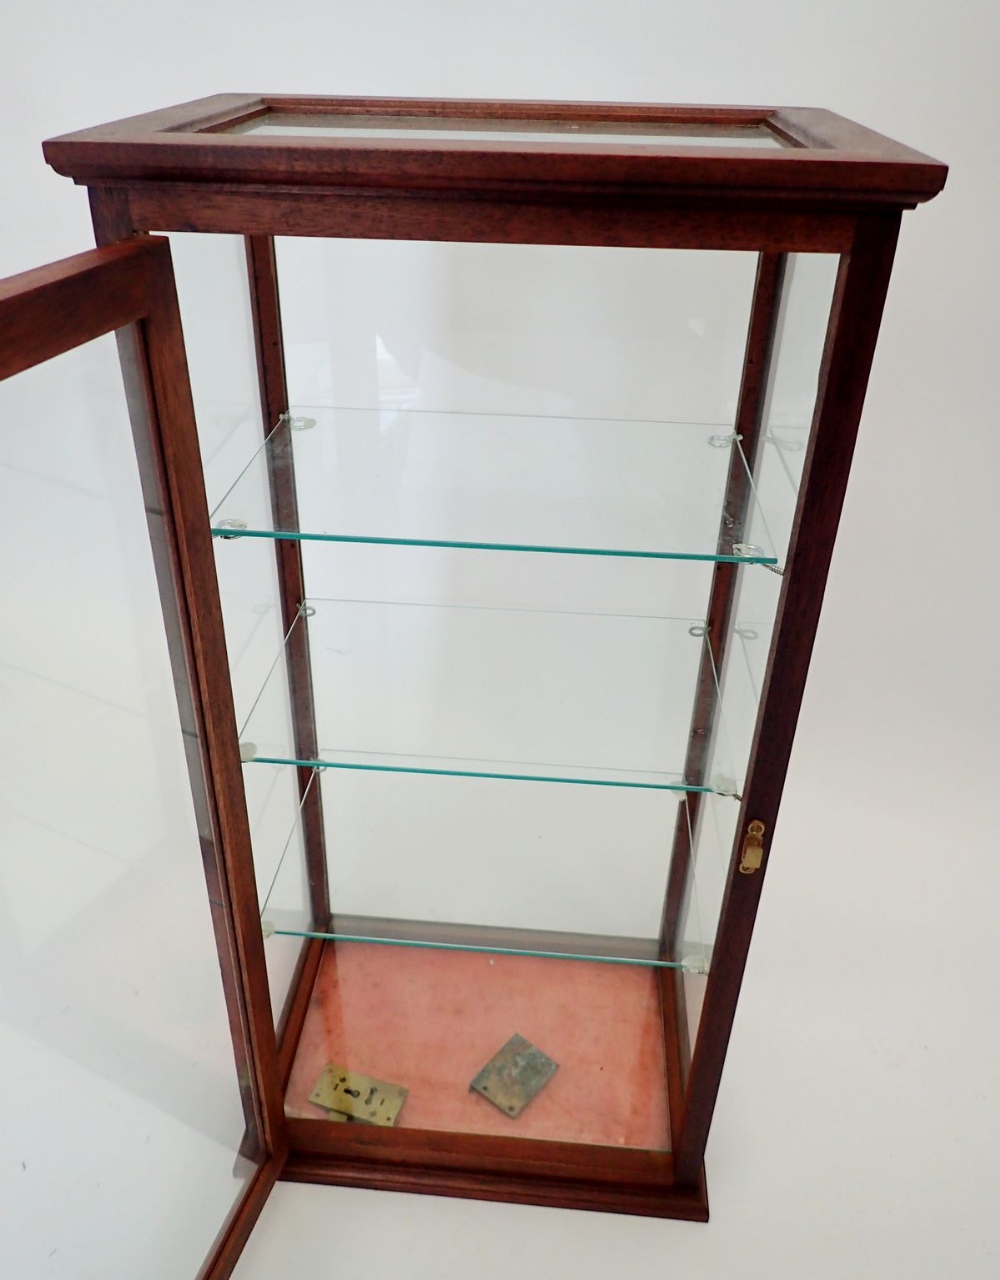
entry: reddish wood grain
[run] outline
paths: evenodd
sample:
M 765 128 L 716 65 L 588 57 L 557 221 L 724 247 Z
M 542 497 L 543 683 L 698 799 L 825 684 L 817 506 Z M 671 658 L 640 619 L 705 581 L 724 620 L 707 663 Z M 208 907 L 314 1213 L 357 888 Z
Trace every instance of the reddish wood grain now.
M 473 1133 L 383 1127 L 360 1124 L 333 1124 L 327 1121 L 289 1117 L 288 1123 L 292 1150 L 295 1155 L 328 1156 L 332 1163 L 352 1162 L 423 1171 L 487 1172 L 496 1175 L 565 1178 L 599 1185 L 645 1187 L 661 1191 L 674 1184 L 673 1161 L 670 1153 Z
M 929 157 L 825 112 L 804 109 L 685 107 L 631 104 L 566 104 L 277 97 L 245 95 L 227 101 L 209 99 L 55 138 L 45 143 L 45 158 L 59 172 L 83 182 L 111 179 L 394 187 L 413 191 L 437 187 L 532 185 L 547 190 L 577 183 L 599 188 L 657 187 L 676 196 L 701 192 L 726 200 L 739 192 L 793 192 L 819 203 L 857 202 L 911 205 L 932 197 L 943 187 L 947 168 Z M 775 132 L 798 145 L 769 149 L 609 143 L 461 139 L 276 137 L 222 132 L 228 106 L 230 124 L 257 113 L 263 105 L 279 111 L 447 116 L 476 119 L 534 119 L 573 122 L 646 123 L 743 126 L 778 122 Z
M 0 378 L 6 378 L 138 319 L 147 312 L 161 252 L 150 240 L 127 242 L 83 253 L 0 281 Z
M 477 1199 L 704 1222 L 708 1220 L 708 1203 L 704 1185 L 648 1187 L 623 1185 L 601 1185 L 569 1179 L 534 1178 L 525 1173 L 489 1173 L 478 1170 L 456 1172 L 430 1168 L 425 1170 L 364 1162 L 332 1161 L 307 1155 L 292 1154 L 283 1169 L 282 1180 Z
M 123 371 L 171 662 L 220 963 L 248 1127 L 257 1129 L 259 1149 L 281 1158 L 287 1148 L 281 1086 L 265 964 L 225 642 L 199 449 L 168 241 L 149 239 L 161 263 L 147 313 L 141 323 L 119 334 Z M 91 201 L 97 239 L 113 241 L 130 230 L 127 204 L 118 193 L 93 190 Z
M 198 231 L 215 233 L 421 240 L 783 252 L 842 252 L 849 246 L 855 220 L 849 214 L 805 212 L 771 201 L 717 203 L 635 199 L 626 191 L 553 200 L 512 198 L 510 193 L 484 192 L 472 198 L 462 192 L 404 197 L 373 190 L 330 190 L 145 183 L 125 188 L 133 225 L 138 229 Z
M 683 972 L 679 970 L 659 970 L 658 979 L 664 1040 L 664 1051 L 668 1113 L 672 1147 L 675 1134 L 679 1133 L 682 1126 L 687 1083 L 690 1069 L 690 1048 Z
M 213 855 L 220 865 L 218 889 L 226 909 L 226 942 L 231 945 L 246 1013 L 245 1026 L 257 1079 L 266 1149 L 281 1159 L 285 1149 L 284 1117 L 257 896 L 226 645 L 195 420 L 172 271 L 164 272 L 155 304 L 142 326 L 155 412 L 153 451 L 157 458 L 159 486 L 175 558 L 174 584 L 183 596 L 188 645 L 190 682 L 201 749 L 201 765 L 209 775 L 208 800 L 215 840 Z

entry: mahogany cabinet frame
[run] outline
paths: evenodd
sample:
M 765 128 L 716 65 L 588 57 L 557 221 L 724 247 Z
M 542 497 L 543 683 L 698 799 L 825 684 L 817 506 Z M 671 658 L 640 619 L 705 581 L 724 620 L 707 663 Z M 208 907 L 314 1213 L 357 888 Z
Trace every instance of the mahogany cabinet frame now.
M 275 1047 L 264 1035 L 249 1042 L 267 1106 L 273 1152 L 284 1154 L 283 1178 L 706 1220 L 703 1157 L 763 882 L 903 212 L 941 191 L 946 166 L 826 111 L 804 109 L 221 95 L 49 140 L 44 154 L 56 170 L 89 187 L 96 238 L 101 245 L 155 231 L 218 232 L 245 236 L 265 431 L 287 407 L 273 238 L 277 235 L 748 250 L 760 255 L 736 424 L 751 466 L 757 450 L 787 254 L 805 251 L 840 255 L 811 434 L 697 1042 L 689 1046 L 680 971 L 660 969 L 672 1142 L 670 1153 L 579 1147 L 573 1144 L 285 1119 L 272 1104 L 287 1080 L 325 943 L 306 939 Z M 198 689 L 227 685 L 220 610 L 197 460 L 186 454 L 192 489 L 176 493 L 177 519 L 190 536 L 189 561 L 171 566 L 192 640 L 185 654 Z M 240 850 L 221 865 L 227 893 L 256 904 L 240 797 L 240 768 L 230 700 L 213 706 L 213 739 L 200 741 L 209 794 L 228 818 L 223 838 Z M 710 665 L 722 666 L 738 567 L 717 563 L 708 607 L 710 652 L 699 677 L 687 762 L 688 782 L 704 776 L 711 733 Z M 322 115 L 369 116 L 404 126 L 392 137 L 265 136 L 236 130 L 273 113 L 314 121 Z M 664 905 L 659 956 L 672 960 L 691 877 L 689 834 L 699 819 L 696 797 L 678 822 Z M 449 121 L 449 133 L 504 122 L 541 123 L 566 135 L 556 141 L 406 136 L 406 125 L 423 116 Z M 304 815 L 313 925 L 321 933 L 331 919 L 318 788 Z M 316 740 L 305 638 L 288 653 L 291 695 L 301 750 Z M 276 550 L 285 621 L 293 618 L 304 596 L 298 543 L 277 539 Z M 750 490 L 733 453 L 719 548 L 745 518 Z M 732 129 L 759 132 L 763 146 L 676 145 L 669 132 L 719 134 Z M 159 358 L 153 334 L 124 351 L 129 379 L 149 384 Z M 754 875 L 737 874 L 743 835 L 754 820 L 765 825 L 763 864 Z M 262 949 L 244 938 L 241 977 L 263 1006 L 266 987 Z M 659 141 L 580 141 L 571 131 L 604 125 L 624 135 L 655 125 Z M 294 485 L 274 484 L 271 501 L 284 529 L 296 529 Z
M 0 379 L 5 379 L 115 330 L 124 360 L 127 395 L 145 511 L 170 652 L 201 851 L 246 1124 L 240 1154 L 258 1166 L 219 1235 L 201 1273 L 205 1280 L 222 1280 L 229 1275 L 285 1160 L 287 1139 L 253 877 L 253 864 L 239 774 L 239 755 L 232 733 L 232 699 L 214 571 L 201 464 L 168 240 L 145 235 L 91 251 L 0 281 Z

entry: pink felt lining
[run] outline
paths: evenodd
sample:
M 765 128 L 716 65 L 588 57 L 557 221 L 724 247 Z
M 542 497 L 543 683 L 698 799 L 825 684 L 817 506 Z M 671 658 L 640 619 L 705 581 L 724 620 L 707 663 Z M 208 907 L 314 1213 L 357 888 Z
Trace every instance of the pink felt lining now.
M 417 949 L 366 943 L 339 943 L 326 946 L 285 1099 L 289 1114 L 325 1120 L 326 1113 L 307 1099 L 327 1062 L 408 1087 L 409 1094 L 397 1123 L 401 1127 L 503 1135 L 659 1150 L 669 1149 L 664 1053 L 656 972 L 636 966 Z M 559 1070 L 515 1121 L 468 1088 L 473 1077 L 513 1034 L 518 1032 L 559 1064 Z

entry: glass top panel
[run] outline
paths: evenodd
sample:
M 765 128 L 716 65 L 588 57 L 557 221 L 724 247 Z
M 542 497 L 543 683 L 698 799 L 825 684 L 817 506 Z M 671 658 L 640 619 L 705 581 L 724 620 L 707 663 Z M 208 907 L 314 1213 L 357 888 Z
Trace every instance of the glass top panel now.
M 723 126 L 646 122 L 566 122 L 546 120 L 482 119 L 452 117 L 321 114 L 298 114 L 274 112 L 231 127 L 226 133 L 259 136 L 323 137 L 350 140 L 442 141 L 457 142 L 577 143 L 607 146 L 638 145 L 652 147 L 722 147 L 779 149 L 787 145 L 764 125 Z
M 295 537 L 330 541 L 465 547 L 579 554 L 776 563 L 763 516 L 751 501 L 746 526 L 755 515 L 756 542 L 744 543 L 741 528 L 732 527 L 720 544 L 720 519 L 733 447 L 742 453 L 730 426 L 682 423 L 387 409 L 344 409 L 298 406 L 280 421 L 211 514 L 215 536 Z M 275 528 L 269 496 L 269 474 L 274 485 L 297 485 L 298 528 Z
M 455 776 L 657 790 L 687 790 L 683 772 L 690 734 L 692 703 L 705 644 L 703 622 L 682 618 L 353 600 L 311 599 L 293 627 L 307 627 L 317 714 L 318 756 L 299 760 L 289 724 L 281 653 L 240 734 L 242 758 L 266 763 L 315 764 L 330 769 Z M 697 790 L 736 790 L 723 726 L 716 754 L 716 778 Z

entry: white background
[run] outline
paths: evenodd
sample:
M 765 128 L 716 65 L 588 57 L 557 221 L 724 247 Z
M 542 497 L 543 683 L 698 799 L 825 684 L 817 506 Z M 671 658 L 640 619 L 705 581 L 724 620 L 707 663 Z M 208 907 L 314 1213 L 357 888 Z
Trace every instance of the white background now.
M 687 4 L 659 2 L 340 4 L 200 1 L 152 9 L 109 0 L 89 5 L 8 6 L 0 23 L 6 57 L 0 269 L 5 275 L 90 244 L 85 195 L 43 167 L 42 137 L 223 89 L 825 105 L 921 148 L 953 165 L 946 191 L 932 205 L 907 216 L 749 970 L 707 1158 L 713 1220 L 709 1227 L 288 1185 L 276 1190 L 238 1271 L 241 1280 L 277 1275 L 432 1276 L 678 1274 L 689 1276 L 990 1277 L 997 1273 L 998 1061 L 996 897 L 1000 886 L 996 769 L 998 739 L 995 392 L 998 166 L 995 91 L 1000 12 L 991 0 L 916 5 L 912 0 Z M 48 1224 L 4 1218 L 5 1257 Z M 122 1241 L 108 1237 L 105 1276 L 119 1272 Z M 184 1233 L 163 1207 L 163 1239 Z M 122 1237 L 136 1227 L 123 1200 Z

